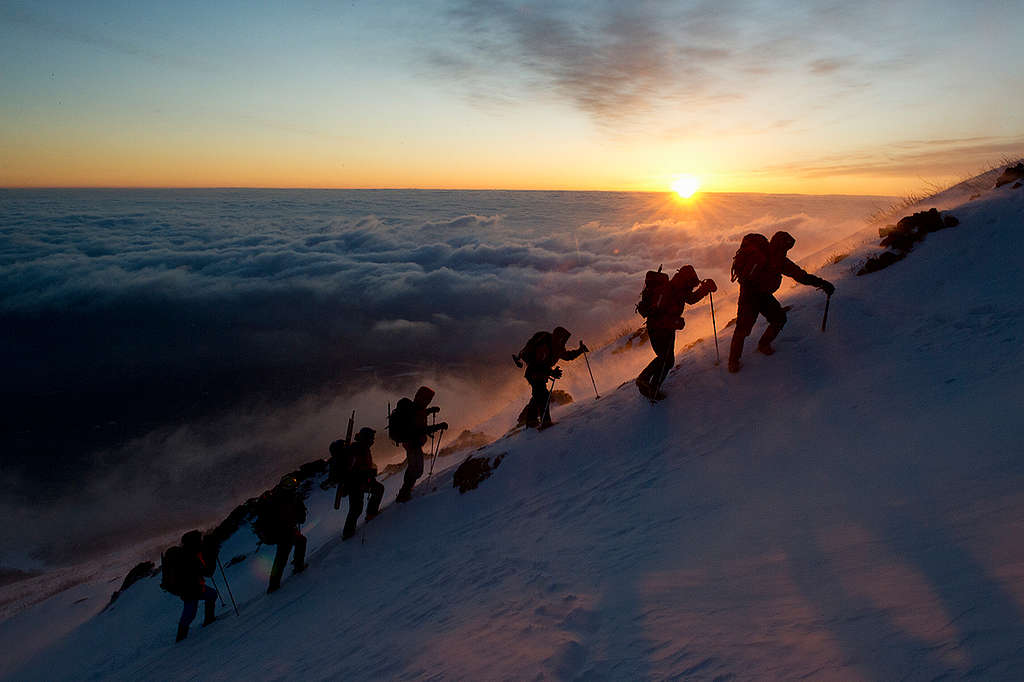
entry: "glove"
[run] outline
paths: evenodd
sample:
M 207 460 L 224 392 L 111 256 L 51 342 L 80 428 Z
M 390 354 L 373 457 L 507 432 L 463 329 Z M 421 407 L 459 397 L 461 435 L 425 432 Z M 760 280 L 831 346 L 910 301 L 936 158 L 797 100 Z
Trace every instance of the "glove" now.
M 835 291 L 835 286 L 827 281 L 823 280 L 821 285 L 818 287 L 825 292 L 829 296 L 833 295 Z
M 579 345 L 579 349 L 584 352 L 589 352 L 589 348 L 581 341 Z
M 438 430 L 448 430 L 449 426 L 447 422 L 439 422 L 441 423 L 437 424 Z
M 718 290 L 717 286 L 713 279 L 708 279 L 704 280 L 703 284 L 707 292 L 712 293 Z
M 557 379 L 561 379 L 563 375 L 563 371 L 559 367 L 555 367 L 555 368 L 551 370 L 549 374 L 552 378 Z
M 428 415 L 435 414 L 439 412 L 441 408 L 437 406 L 433 406 L 426 409 L 426 414 Z

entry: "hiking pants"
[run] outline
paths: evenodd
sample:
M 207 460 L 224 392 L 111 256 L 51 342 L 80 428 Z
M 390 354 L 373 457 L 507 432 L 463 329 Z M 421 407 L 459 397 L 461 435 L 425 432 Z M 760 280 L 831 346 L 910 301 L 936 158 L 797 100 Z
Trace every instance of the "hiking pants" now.
M 368 514 L 377 514 L 386 488 L 380 482 L 373 480 L 366 487 L 358 486 L 350 486 L 349 501 L 349 510 L 343 532 L 343 539 L 354 536 L 357 522 L 363 510 L 364 504 L 363 496 L 369 491 L 369 501 L 367 509 Z
M 545 406 L 549 406 L 549 376 L 547 368 L 541 371 L 528 373 L 526 377 L 532 389 L 531 399 L 524 411 L 525 423 L 528 427 L 535 427 L 542 423 L 546 424 L 551 422 L 549 409 L 545 412 Z
M 418 479 L 422 475 L 424 468 L 424 453 L 418 438 L 417 439 L 403 444 L 406 454 L 406 468 L 402 486 L 399 492 L 399 498 L 408 499 L 411 494 L 412 489 Z
M 204 623 L 209 622 L 213 620 L 218 594 L 216 590 L 211 587 L 204 585 L 195 599 L 183 600 L 183 609 L 178 626 L 178 632 L 179 638 L 184 638 L 183 633 L 187 633 L 189 627 L 196 617 L 198 610 L 198 604 L 201 599 L 205 602 Z
M 299 568 L 304 566 L 304 562 L 307 540 L 296 527 L 289 536 L 277 543 L 277 549 L 269 580 L 269 584 L 272 589 L 279 588 L 288 557 L 294 546 L 293 568 Z
M 640 374 L 640 378 L 651 386 L 656 388 L 661 385 L 674 365 L 674 346 L 676 330 L 672 329 L 648 328 L 648 334 L 652 349 L 657 355 Z
M 787 316 L 780 303 L 773 295 L 749 290 L 741 286 L 735 329 L 730 350 L 730 362 L 738 361 L 741 354 L 745 338 L 750 335 L 759 314 L 764 316 L 769 324 L 759 341 L 759 347 L 767 346 L 775 339 L 787 321 Z

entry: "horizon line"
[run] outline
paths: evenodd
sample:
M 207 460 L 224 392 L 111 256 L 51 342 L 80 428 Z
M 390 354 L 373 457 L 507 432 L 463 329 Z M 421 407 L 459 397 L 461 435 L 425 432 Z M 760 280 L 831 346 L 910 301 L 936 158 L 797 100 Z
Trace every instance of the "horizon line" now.
M 10 185 L 0 187 L 0 191 L 7 190 L 261 190 L 284 191 L 392 191 L 457 192 L 563 192 L 618 193 L 675 194 L 673 190 L 546 188 L 476 188 L 454 187 L 316 187 L 294 186 L 239 186 L 113 185 Z M 897 194 L 850 193 L 834 192 L 817 193 L 786 191 L 767 192 L 763 191 L 699 191 L 693 196 L 706 195 L 756 194 L 797 196 L 835 196 L 890 197 L 901 196 Z

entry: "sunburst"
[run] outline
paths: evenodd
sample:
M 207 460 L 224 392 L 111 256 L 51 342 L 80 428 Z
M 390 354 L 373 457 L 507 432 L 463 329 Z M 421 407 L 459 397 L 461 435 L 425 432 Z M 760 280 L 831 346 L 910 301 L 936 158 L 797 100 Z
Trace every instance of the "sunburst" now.
M 700 182 L 696 176 L 690 175 L 681 175 L 674 180 L 671 186 L 672 190 L 676 192 L 681 198 L 690 198 L 699 190 Z

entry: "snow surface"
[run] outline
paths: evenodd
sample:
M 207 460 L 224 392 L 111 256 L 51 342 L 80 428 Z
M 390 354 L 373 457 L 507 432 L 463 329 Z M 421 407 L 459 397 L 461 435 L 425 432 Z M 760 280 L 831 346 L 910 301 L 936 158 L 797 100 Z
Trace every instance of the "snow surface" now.
M 545 432 L 527 431 L 497 441 L 476 455 L 508 454 L 492 477 L 462 496 L 450 486 L 455 456 L 410 505 L 392 505 L 400 477 L 387 479 L 386 513 L 366 526 L 365 540 L 339 541 L 345 510 L 330 509 L 332 494 L 315 487 L 310 503 L 308 572 L 286 577 L 280 592 L 264 595 L 272 547 L 253 553 L 256 540 L 246 528 L 227 541 L 221 556 L 249 555 L 226 571 L 242 616 L 220 606 L 218 622 L 173 644 L 180 601 L 160 591 L 158 577 L 141 580 L 107 610 L 82 621 L 71 589 L 17 612 L 0 624 L 1 674 L 10 679 L 718 679 L 1024 679 L 1024 472 L 1021 397 L 1024 290 L 1020 278 L 1024 192 L 1005 186 L 954 208 L 961 226 L 930 235 L 907 259 L 871 276 L 851 275 L 876 247 L 865 243 L 847 259 L 819 272 L 836 283 L 827 333 L 819 332 L 824 299 L 815 289 L 784 286 L 779 295 L 793 310 L 772 358 L 746 351 L 742 373 L 729 375 L 708 338 L 683 355 L 665 386 L 669 399 L 651 406 L 630 383 L 555 411 L 557 426 Z M 95 582 L 74 589 L 111 592 L 110 584 Z M 677 349 L 695 338 L 689 325 Z M 721 308 L 720 325 L 735 309 Z M 731 329 L 719 337 L 725 352 Z

